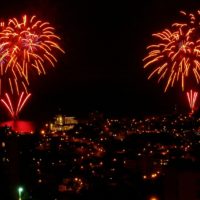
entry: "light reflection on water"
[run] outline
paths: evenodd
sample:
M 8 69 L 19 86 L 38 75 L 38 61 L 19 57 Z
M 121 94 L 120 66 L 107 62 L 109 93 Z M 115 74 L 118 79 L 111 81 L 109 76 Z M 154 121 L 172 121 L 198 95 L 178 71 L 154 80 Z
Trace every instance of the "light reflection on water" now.
M 36 124 L 34 122 L 30 121 L 14 120 L 10 121 L 3 122 L 0 124 L 1 128 L 3 126 L 10 126 L 15 132 L 22 133 L 27 133 L 27 132 L 29 133 L 34 132 L 36 128 Z

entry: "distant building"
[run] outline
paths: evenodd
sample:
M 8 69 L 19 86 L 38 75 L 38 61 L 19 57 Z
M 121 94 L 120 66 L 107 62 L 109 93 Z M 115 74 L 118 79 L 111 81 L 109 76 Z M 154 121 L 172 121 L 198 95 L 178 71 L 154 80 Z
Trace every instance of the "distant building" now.
M 66 131 L 67 131 L 74 128 L 75 125 L 79 123 L 78 122 L 75 118 L 76 117 L 71 117 L 63 115 L 58 115 L 54 118 L 54 122 L 49 124 L 49 128 L 50 132 Z

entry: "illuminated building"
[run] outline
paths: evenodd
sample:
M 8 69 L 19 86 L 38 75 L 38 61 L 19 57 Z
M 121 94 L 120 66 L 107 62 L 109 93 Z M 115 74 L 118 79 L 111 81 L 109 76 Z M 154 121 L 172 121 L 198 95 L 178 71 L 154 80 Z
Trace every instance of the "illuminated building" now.
M 76 117 L 70 117 L 62 115 L 58 115 L 54 118 L 54 122 L 52 123 L 50 123 L 49 128 L 50 132 L 66 131 L 67 131 L 74 128 L 75 125 L 79 123 L 78 122 L 75 118 Z

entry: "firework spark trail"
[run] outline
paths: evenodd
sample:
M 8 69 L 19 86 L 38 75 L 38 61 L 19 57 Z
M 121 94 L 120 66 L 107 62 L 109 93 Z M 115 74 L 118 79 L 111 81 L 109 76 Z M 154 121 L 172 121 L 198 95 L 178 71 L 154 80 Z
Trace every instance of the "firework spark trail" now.
M 31 94 L 30 93 L 27 95 L 26 96 L 22 101 L 21 103 L 19 102 L 18 104 L 19 106 L 17 110 L 16 111 L 16 116 L 18 116 L 18 114 L 22 109 L 29 98 L 30 98 Z M 22 95 L 21 94 L 21 96 L 22 96 Z
M 1 99 L 1 101 L 6 108 L 10 113 L 12 117 L 13 119 L 15 114 L 14 113 L 12 104 L 9 102 L 11 102 L 9 97 L 6 92 L 6 99 L 4 100 L 5 99 Z
M 191 77 L 195 79 L 198 85 L 200 81 L 200 38 L 199 36 L 200 32 L 199 21 L 200 15 L 200 11 L 197 12 L 196 16 L 193 14 L 188 14 L 182 10 L 181 13 L 185 18 L 190 20 L 183 23 L 176 23 L 172 24 L 171 29 L 166 29 L 161 32 L 152 35 L 157 42 L 147 47 L 148 52 L 147 56 L 143 59 L 144 63 L 144 68 L 150 68 L 151 71 L 148 77 L 148 80 L 157 74 L 159 83 L 163 79 L 167 80 L 166 81 L 164 91 L 166 92 L 169 87 L 173 87 L 176 82 L 180 82 L 181 87 L 183 92 L 187 81 Z
M 187 97 L 188 101 L 191 111 L 191 113 L 193 113 L 195 108 L 195 104 L 198 96 L 198 92 L 196 92 L 192 90 L 191 90 L 185 94 L 187 94 Z
M 5 99 L 1 98 L 1 101 L 5 107 L 9 112 L 11 114 L 12 118 L 16 118 L 30 97 L 31 95 L 30 93 L 26 94 L 25 92 L 22 92 L 19 97 L 18 101 L 16 102 L 17 104 L 17 108 L 15 105 L 11 100 L 10 96 L 9 96 L 7 92 L 5 95 Z
M 18 95 L 22 92 L 20 91 L 26 91 L 26 93 L 28 93 L 29 83 L 27 82 L 26 81 L 24 77 L 19 78 L 15 78 L 11 72 L 9 72 L 1 76 L 0 74 L 0 96 L 5 95 L 3 94 L 8 93 L 14 95 Z

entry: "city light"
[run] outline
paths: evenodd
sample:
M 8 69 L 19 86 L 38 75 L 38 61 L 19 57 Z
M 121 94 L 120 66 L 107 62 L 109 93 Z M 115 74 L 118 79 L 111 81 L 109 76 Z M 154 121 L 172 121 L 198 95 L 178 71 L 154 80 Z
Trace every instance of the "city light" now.
M 153 196 L 152 198 L 151 196 L 149 200 L 158 200 L 158 198 Z

